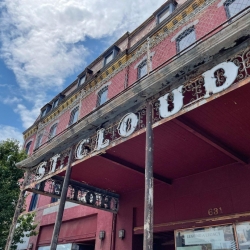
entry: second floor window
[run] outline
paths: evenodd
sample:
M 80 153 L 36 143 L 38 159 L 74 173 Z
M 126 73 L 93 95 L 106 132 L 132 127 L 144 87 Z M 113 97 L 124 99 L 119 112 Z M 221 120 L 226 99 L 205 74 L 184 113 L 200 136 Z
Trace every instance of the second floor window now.
M 230 18 L 232 17 L 249 6 L 250 6 L 250 1 L 248 0 L 227 0 L 227 2 L 226 0 L 224 4 L 226 11 L 227 17 Z
M 48 140 L 52 139 L 56 134 L 57 124 L 58 126 L 57 122 L 56 124 L 52 125 L 49 132 Z
M 43 137 L 42 133 L 38 135 L 36 142 L 36 144 L 35 148 L 37 148 L 41 146 L 42 142 L 42 137 Z
M 30 146 L 31 148 L 32 141 L 31 141 L 27 143 L 25 149 L 26 154 L 29 154 Z
M 177 53 L 178 53 L 188 47 L 196 41 L 196 39 L 194 25 L 186 30 L 181 34 L 177 37 L 176 41 L 177 45 Z
M 72 110 L 70 115 L 69 124 L 68 123 L 69 126 L 73 124 L 77 121 L 79 112 L 79 106 L 76 107 Z
M 137 75 L 138 79 L 139 79 L 146 75 L 147 73 L 147 60 L 144 60 L 143 62 L 138 65 L 138 70 Z
M 101 105 L 107 101 L 108 93 L 108 86 L 105 86 L 105 87 L 101 89 L 98 93 L 97 100 L 97 107 Z

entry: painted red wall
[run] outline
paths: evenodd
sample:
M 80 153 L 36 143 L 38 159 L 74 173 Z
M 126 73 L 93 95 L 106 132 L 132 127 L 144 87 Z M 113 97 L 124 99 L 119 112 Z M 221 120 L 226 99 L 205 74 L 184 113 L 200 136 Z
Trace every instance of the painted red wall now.
M 212 208 L 221 208 L 221 215 L 250 211 L 250 200 L 247 195 L 247 192 L 250 188 L 250 165 L 243 165 L 236 163 L 191 176 L 175 180 L 172 185 L 162 184 L 155 186 L 154 195 L 154 224 L 161 224 L 169 222 L 180 221 L 209 217 L 208 210 Z M 116 241 L 116 249 L 123 250 L 132 249 L 132 236 L 134 227 L 143 227 L 144 203 L 144 190 L 139 191 L 122 195 L 120 201 L 120 208 L 117 220 L 117 235 L 119 229 L 126 229 L 126 239 Z M 187 228 L 186 224 L 168 226 L 166 230 L 171 230 L 183 228 Z M 165 231 L 166 227 L 159 227 L 155 231 Z M 222 222 L 213 222 L 213 224 L 218 224 Z M 142 233 L 142 229 L 135 232 Z M 189 226 L 195 225 L 189 222 Z M 205 225 L 200 223 L 199 226 Z
M 218 26 L 227 20 L 225 9 L 223 5 L 218 7 L 219 0 L 215 2 L 205 10 L 199 14 L 197 14 L 187 23 L 185 23 L 178 28 L 168 36 L 160 43 L 151 49 L 152 57 L 152 71 L 158 67 L 171 58 L 176 54 L 176 40 L 170 41 L 185 26 L 196 21 L 195 28 L 196 40 L 198 40 Z M 138 81 L 137 70 L 137 66 L 140 61 L 146 56 L 146 52 L 138 58 L 138 59 L 128 66 L 128 75 L 127 72 L 127 68 L 118 73 L 112 78 L 107 82 L 111 82 L 108 89 L 108 99 L 112 98 L 124 90 L 125 78 L 127 74 L 128 80 L 128 87 L 137 81 Z M 88 95 L 81 101 L 79 119 L 85 116 L 91 112 L 96 108 L 98 89 Z M 70 109 L 62 114 L 59 118 L 59 124 L 57 128 L 57 134 L 58 134 L 67 128 L 70 116 Z M 152 20 L 149 24 L 142 29 L 138 34 L 133 36 L 130 41 L 132 46 L 134 42 L 146 35 L 155 25 L 155 20 Z M 45 129 L 48 133 L 52 123 L 49 123 Z M 44 136 L 43 143 L 47 142 L 47 136 Z M 214 31 L 214 32 L 218 32 L 222 27 Z M 99 90 L 102 88 L 100 86 Z

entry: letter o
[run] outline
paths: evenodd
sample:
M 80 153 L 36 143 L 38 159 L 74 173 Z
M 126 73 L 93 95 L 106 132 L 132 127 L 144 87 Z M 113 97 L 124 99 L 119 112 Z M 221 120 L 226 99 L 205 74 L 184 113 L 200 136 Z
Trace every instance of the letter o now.
M 129 113 L 125 115 L 120 121 L 117 130 L 118 128 L 118 131 L 119 135 L 123 137 L 127 137 L 131 135 L 135 130 L 138 123 L 138 116 L 133 113 Z
M 43 177 L 45 174 L 45 168 L 47 164 L 47 162 L 42 162 L 37 168 L 36 172 L 35 179 L 38 180 L 42 178 L 43 178 Z
M 87 204 L 95 205 L 96 201 L 96 194 L 95 193 L 90 191 L 90 193 L 89 191 L 86 195 L 86 200 Z M 91 194 L 93 198 L 92 199 L 91 201 Z

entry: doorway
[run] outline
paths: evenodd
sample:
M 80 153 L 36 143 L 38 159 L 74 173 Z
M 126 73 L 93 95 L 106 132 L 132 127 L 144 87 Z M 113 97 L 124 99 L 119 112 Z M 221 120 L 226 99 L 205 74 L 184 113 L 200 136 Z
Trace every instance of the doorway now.
M 156 250 L 175 250 L 175 244 L 174 235 L 174 231 L 167 231 L 165 232 L 158 232 L 153 234 L 153 249 Z M 133 235 L 133 250 L 143 250 L 143 234 Z

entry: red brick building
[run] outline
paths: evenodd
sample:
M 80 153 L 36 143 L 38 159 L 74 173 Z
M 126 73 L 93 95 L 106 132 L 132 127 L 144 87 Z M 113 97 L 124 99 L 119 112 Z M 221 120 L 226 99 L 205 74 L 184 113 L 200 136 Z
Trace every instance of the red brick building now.
M 48 249 L 51 242 L 59 201 L 54 202 L 51 197 L 60 198 L 67 169 L 71 169 L 69 185 L 66 194 L 67 198 L 58 242 L 60 249 L 129 250 L 152 249 L 156 250 L 171 249 L 181 250 L 230 249 L 248 249 L 250 245 L 250 199 L 247 194 L 250 187 L 249 147 L 250 117 L 249 113 L 250 75 L 250 44 L 249 31 L 250 17 L 248 0 L 195 0 L 179 1 L 169 0 L 133 32 L 125 34 L 85 69 L 74 82 L 41 109 L 41 114 L 31 127 L 24 132 L 25 146 L 30 157 L 17 165 L 27 170 L 28 179 L 24 189 L 31 192 L 27 199 L 29 205 L 26 210 L 37 210 L 36 219 L 39 223 L 39 236 L 29 238 L 29 249 Z M 152 231 L 153 243 L 143 248 L 143 233 Z M 146 128 L 153 131 L 153 138 L 146 132 Z M 150 163 L 149 155 L 153 156 L 153 164 Z M 150 179 L 150 171 L 154 174 Z M 152 211 L 155 218 L 150 217 Z

